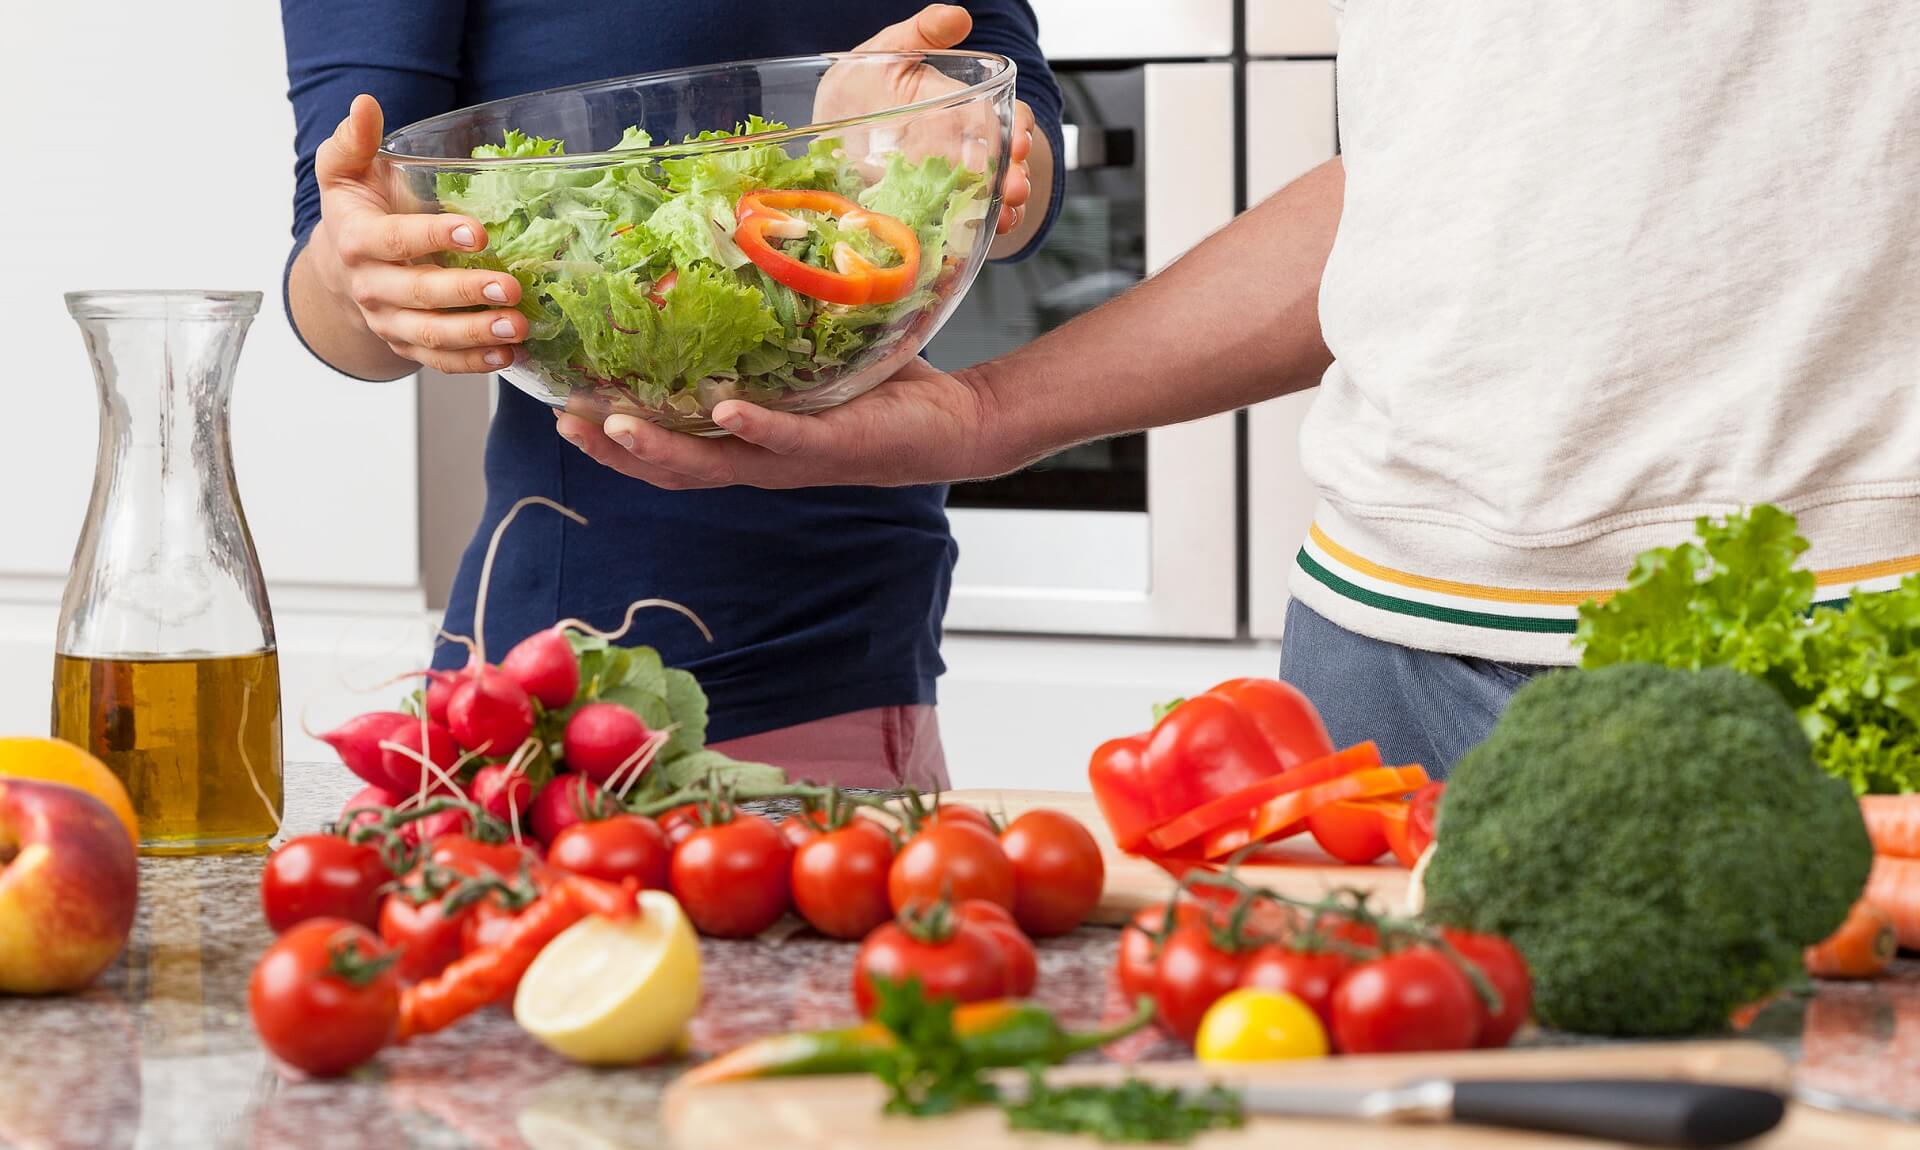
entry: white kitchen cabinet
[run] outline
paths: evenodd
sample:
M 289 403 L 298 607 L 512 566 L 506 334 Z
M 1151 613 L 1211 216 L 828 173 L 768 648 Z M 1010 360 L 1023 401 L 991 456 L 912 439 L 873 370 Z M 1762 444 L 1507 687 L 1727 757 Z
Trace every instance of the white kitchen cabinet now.
M 1048 59 L 1073 61 L 1214 58 L 1230 56 L 1234 50 L 1234 0 L 1031 0 L 1040 28 L 1040 46 Z
M 976 636 L 949 636 L 941 648 L 949 670 L 940 682 L 940 720 L 950 773 L 955 786 L 1087 790 L 1086 770 L 1092 750 L 1106 740 L 1151 727 L 1153 706 L 1235 677 L 1275 675 L 1279 649 L 1269 644 Z
M 1257 405 L 1249 411 L 1248 530 L 1249 631 L 1256 638 L 1280 638 L 1287 603 L 1286 578 L 1313 517 L 1314 494 L 1298 462 L 1299 428 L 1317 388 Z M 1252 62 L 1246 66 L 1246 201 L 1254 204 L 1336 154 L 1334 68 L 1332 60 Z
M 1243 0 L 1245 11 L 1245 50 L 1250 57 L 1331 57 L 1337 48 L 1337 25 L 1332 5 L 1326 0 Z
M 160 287 L 258 290 L 265 296 L 239 362 L 232 420 L 236 475 L 278 616 L 291 758 L 314 749 L 293 728 L 308 685 L 335 679 L 343 665 L 401 667 L 427 651 L 420 591 L 416 393 L 414 382 L 362 383 L 329 371 L 302 349 L 283 315 L 279 280 L 290 242 L 293 130 L 277 5 L 237 0 L 182 0 L 164 5 L 124 2 L 32 6 L 9 18 L 16 47 L 0 77 L 9 106 L 34 109 L 0 187 L 0 217 L 13 222 L 17 250 L 33 254 L 0 282 L 0 314 L 6 314 L 13 416 L 0 427 L 0 694 L 0 732 L 44 732 L 55 612 L 83 520 L 94 468 L 97 408 L 88 359 L 61 296 L 69 290 Z

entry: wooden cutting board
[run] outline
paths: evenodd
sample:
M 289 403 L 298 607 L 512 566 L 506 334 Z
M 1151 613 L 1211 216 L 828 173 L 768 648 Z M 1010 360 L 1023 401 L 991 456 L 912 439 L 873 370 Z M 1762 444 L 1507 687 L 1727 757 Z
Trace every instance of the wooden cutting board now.
M 739 1150 L 744 1147 L 779 1147 L 783 1150 L 833 1150 L 856 1147 L 877 1150 L 972 1150 L 980 1146 L 1098 1147 L 1091 1138 L 1010 1133 L 1000 1112 L 988 1107 L 930 1120 L 882 1116 L 883 1088 L 868 1075 L 763 1080 L 696 1087 L 671 1086 L 662 1101 L 667 1133 L 675 1150 Z M 1055 1071 L 1056 1081 L 1118 1081 L 1131 1073 L 1161 1083 L 1283 1084 L 1358 1087 L 1392 1085 L 1415 1078 L 1648 1077 L 1717 1081 L 1782 1089 L 1791 1081 L 1786 1057 L 1755 1042 L 1700 1042 L 1329 1059 L 1220 1069 L 1189 1062 L 1072 1066 Z M 1275 1147 L 1339 1146 L 1341 1150 L 1394 1150 L 1412 1146 L 1432 1150 L 1576 1150 L 1613 1144 L 1464 1126 L 1392 1126 L 1258 1115 L 1240 1130 L 1211 1132 L 1189 1144 L 1195 1150 L 1271 1150 Z M 1885 1150 L 1914 1145 L 1920 1134 L 1913 1126 L 1795 1106 L 1775 1133 L 1748 1145 L 1756 1150 Z
M 1163 903 L 1176 884 L 1173 878 L 1156 864 L 1118 850 L 1092 795 L 1084 792 L 995 789 L 964 789 L 946 792 L 941 799 L 975 806 L 1008 820 L 1032 809 L 1052 808 L 1073 816 L 1085 824 L 1101 847 L 1106 870 L 1104 895 L 1091 920 L 1097 923 L 1122 924 L 1138 909 Z M 1275 849 L 1283 861 L 1250 863 L 1243 868 L 1247 878 L 1291 896 L 1313 900 L 1338 887 L 1356 888 L 1373 894 L 1382 909 L 1398 910 L 1407 891 L 1409 872 L 1396 865 L 1350 866 L 1334 860 L 1303 835 Z

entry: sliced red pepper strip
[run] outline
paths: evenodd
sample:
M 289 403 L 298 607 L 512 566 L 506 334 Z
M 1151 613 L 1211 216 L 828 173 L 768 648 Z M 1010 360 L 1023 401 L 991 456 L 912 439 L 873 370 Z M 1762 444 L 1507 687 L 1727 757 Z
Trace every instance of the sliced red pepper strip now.
M 1158 851 L 1171 851 L 1235 819 L 1242 819 L 1272 798 L 1357 771 L 1381 766 L 1381 759 L 1375 742 L 1367 741 L 1291 768 L 1189 811 L 1148 833 L 1147 840 Z
M 1389 849 L 1397 862 L 1410 868 L 1418 852 L 1409 853 L 1409 821 L 1410 803 L 1399 795 L 1364 799 L 1346 800 L 1335 805 L 1367 809 L 1379 818 L 1387 839 Z
M 1223 827 L 1206 838 L 1204 853 L 1208 858 L 1221 858 L 1232 854 L 1250 843 L 1275 841 L 1303 830 L 1307 815 L 1329 802 L 1405 793 L 1427 782 L 1425 770 L 1419 766 L 1374 768 L 1348 774 L 1273 798 L 1256 810 L 1248 821 Z
M 921 254 L 917 233 L 898 218 L 866 210 L 848 198 L 818 189 L 763 190 L 742 195 L 737 205 L 734 239 L 748 259 L 777 281 L 803 295 L 830 303 L 852 306 L 895 302 L 911 294 L 917 280 Z M 808 210 L 835 217 L 846 227 L 863 228 L 899 252 L 902 263 L 892 267 L 880 268 L 843 243 L 835 248 L 833 269 L 820 268 L 786 254 L 772 240 L 802 238 L 808 233 L 805 222 L 787 213 L 793 210 Z
M 1415 860 L 1435 839 L 1437 820 L 1437 808 L 1446 786 L 1444 782 L 1437 781 L 1429 783 L 1415 791 L 1409 798 L 1408 850 Z

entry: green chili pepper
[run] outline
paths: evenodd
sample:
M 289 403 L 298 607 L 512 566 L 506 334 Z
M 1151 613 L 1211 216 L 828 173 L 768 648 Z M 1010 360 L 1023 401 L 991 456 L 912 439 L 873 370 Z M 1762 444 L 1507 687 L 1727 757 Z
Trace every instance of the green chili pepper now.
M 954 1030 L 975 1066 L 1006 1067 L 1058 1063 L 1073 1054 L 1105 1045 L 1143 1028 L 1153 1017 L 1152 1001 L 1143 998 L 1135 1014 L 1111 1029 L 1077 1033 L 1065 1031 L 1047 1009 L 1027 1002 L 1004 1000 L 961 1005 L 953 1009 Z M 779 1035 L 747 1043 L 688 1071 L 683 1080 L 692 1085 L 763 1077 L 858 1073 L 870 1070 L 878 1057 L 893 1049 L 895 1038 L 885 1026 L 873 1021 L 855 1027 Z

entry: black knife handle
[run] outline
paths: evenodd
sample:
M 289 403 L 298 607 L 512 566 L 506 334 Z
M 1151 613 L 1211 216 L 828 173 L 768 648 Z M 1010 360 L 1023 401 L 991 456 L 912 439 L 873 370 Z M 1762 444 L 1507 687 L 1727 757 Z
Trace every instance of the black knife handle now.
M 1457 1122 L 1559 1133 L 1652 1146 L 1721 1147 L 1754 1138 L 1778 1126 L 1784 1115 L 1786 1098 L 1772 1091 L 1716 1084 L 1668 1080 L 1467 1081 L 1454 1083 L 1453 1118 Z

